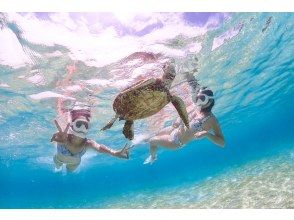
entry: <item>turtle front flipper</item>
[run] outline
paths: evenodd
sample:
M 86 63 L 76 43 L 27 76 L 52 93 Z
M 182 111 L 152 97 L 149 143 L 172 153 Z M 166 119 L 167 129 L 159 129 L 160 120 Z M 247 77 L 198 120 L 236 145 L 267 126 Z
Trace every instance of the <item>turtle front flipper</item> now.
M 124 135 L 127 139 L 132 140 L 133 140 L 134 136 L 134 122 L 130 120 L 127 120 L 124 125 L 123 132 Z
M 108 129 L 112 127 L 112 126 L 119 116 L 120 115 L 116 114 L 115 117 L 110 120 L 107 125 L 102 128 L 101 130 L 103 131 Z
M 176 109 L 180 117 L 184 123 L 185 125 L 188 129 L 190 128 L 189 123 L 188 114 L 186 108 L 186 106 L 183 100 L 179 97 L 175 96 L 171 96 L 170 99 L 172 103 Z

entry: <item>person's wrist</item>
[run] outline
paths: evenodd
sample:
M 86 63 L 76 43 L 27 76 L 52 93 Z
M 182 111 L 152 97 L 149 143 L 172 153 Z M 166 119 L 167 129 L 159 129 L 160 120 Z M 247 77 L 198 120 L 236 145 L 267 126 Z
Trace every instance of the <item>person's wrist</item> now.
M 212 136 L 212 134 L 211 133 L 207 131 L 206 136 L 207 138 L 211 138 Z
M 111 149 L 110 152 L 111 155 L 116 156 L 118 151 L 114 150 Z

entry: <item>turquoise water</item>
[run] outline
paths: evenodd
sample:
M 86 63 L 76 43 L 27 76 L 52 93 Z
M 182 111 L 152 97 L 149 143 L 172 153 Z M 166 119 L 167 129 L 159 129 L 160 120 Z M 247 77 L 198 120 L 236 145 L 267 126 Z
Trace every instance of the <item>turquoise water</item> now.
M 49 13 L 2 13 L 0 17 L 0 125 L 0 208 L 290 208 L 294 208 L 293 169 L 294 156 L 293 81 L 294 64 L 293 60 L 294 42 L 293 13 L 245 13 L 203 14 L 195 13 L 153 14 L 124 19 L 109 13 L 72 13 L 68 15 Z M 76 69 L 71 86 L 86 85 L 72 96 L 81 101 L 94 101 L 92 128 L 88 137 L 116 149 L 120 148 L 127 142 L 121 133 L 123 122 L 116 123 L 113 128 L 103 133 L 98 131 L 113 115 L 112 102 L 119 91 L 139 79 L 151 77 L 132 63 L 122 64 L 121 59 L 136 51 L 160 52 L 176 59 L 178 73 L 172 89 L 189 104 L 190 92 L 180 72 L 186 67 L 190 72 L 195 65 L 189 58 L 189 53 L 198 58 L 196 76 L 200 83 L 208 86 L 215 92 L 216 102 L 213 112 L 217 116 L 226 139 L 226 146 L 223 150 L 206 140 L 194 141 L 178 151 L 159 150 L 158 161 L 151 166 L 142 164 L 149 152 L 148 145 L 140 142 L 140 138 L 153 133 L 171 122 L 177 116 L 170 105 L 153 117 L 135 122 L 135 135 L 139 144 L 134 148 L 128 161 L 93 152 L 87 152 L 75 173 L 55 172 L 52 158 L 56 150 L 50 142 L 51 135 L 56 131 L 53 121 L 56 116 L 56 94 L 63 95 L 68 88 L 61 85 L 67 74 L 67 66 L 75 63 Z

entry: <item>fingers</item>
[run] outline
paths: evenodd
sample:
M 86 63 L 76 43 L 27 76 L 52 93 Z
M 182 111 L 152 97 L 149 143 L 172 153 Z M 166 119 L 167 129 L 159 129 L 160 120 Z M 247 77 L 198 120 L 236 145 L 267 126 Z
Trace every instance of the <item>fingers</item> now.
M 56 140 L 56 134 L 54 134 L 51 139 L 51 143 L 52 142 Z
M 202 138 L 206 136 L 208 132 L 206 131 L 199 131 L 201 132 L 197 132 L 194 136 L 196 138 Z
M 120 158 L 129 159 L 129 152 L 128 151 L 123 154 L 121 153 L 119 156 Z
M 128 144 L 126 144 L 122 149 L 118 151 L 118 155 L 117 156 L 121 158 L 128 159 L 129 159 L 129 153 L 128 149 L 129 151 Z
M 125 159 L 129 159 L 129 152 L 127 150 L 126 154 Z
M 54 120 L 54 122 L 59 132 L 62 132 L 62 130 L 60 126 L 57 121 L 58 120 Z
M 135 145 L 131 145 L 125 144 L 124 149 L 123 147 L 122 151 L 127 151 L 133 148 Z
M 67 133 L 69 129 L 70 125 L 70 123 L 68 123 L 64 131 L 64 133 Z
M 122 149 L 121 151 L 122 153 L 125 149 L 126 151 L 126 149 L 128 145 L 126 143 L 125 145 Z
M 128 151 L 133 148 L 134 148 L 135 145 L 131 145 L 131 146 L 126 148 L 125 150 Z

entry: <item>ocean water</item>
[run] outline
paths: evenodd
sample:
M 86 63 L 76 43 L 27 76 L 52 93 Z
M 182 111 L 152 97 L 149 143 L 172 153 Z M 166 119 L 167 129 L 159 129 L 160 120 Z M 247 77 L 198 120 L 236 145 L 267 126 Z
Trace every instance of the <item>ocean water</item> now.
M 294 208 L 294 140 L 293 136 L 294 126 L 294 86 L 294 55 L 294 13 L 158 13 L 126 15 L 110 13 L 0 13 L 0 204 L 0 208 Z M 152 165 L 142 165 L 149 152 L 148 145 L 141 140 L 168 125 L 176 118 L 177 114 L 170 104 L 157 114 L 147 119 L 135 121 L 135 137 L 136 147 L 132 150 L 130 160 L 123 160 L 90 151 L 85 154 L 78 170 L 70 174 L 63 170 L 56 173 L 52 159 L 56 149 L 49 139 L 56 130 L 53 121 L 57 116 L 56 107 L 57 97 L 66 96 L 69 107 L 73 98 L 79 101 L 93 103 L 93 117 L 89 137 L 114 149 L 120 149 L 127 142 L 122 133 L 123 121 L 118 122 L 109 130 L 104 132 L 98 131 L 113 117 L 112 103 L 116 95 L 123 89 L 139 80 L 162 76 L 157 63 L 147 63 L 141 60 L 122 61 L 135 51 L 158 52 L 175 59 L 177 75 L 172 87 L 172 92 L 183 98 L 188 107 L 191 102 L 191 93 L 182 73 L 186 71 L 193 72 L 200 84 L 208 86 L 214 91 L 216 101 L 213 111 L 220 123 L 226 140 L 226 146 L 222 149 L 205 139 L 191 142 L 181 149 L 174 151 L 159 149 L 157 162 Z M 64 83 L 69 76 L 71 80 L 69 84 Z

